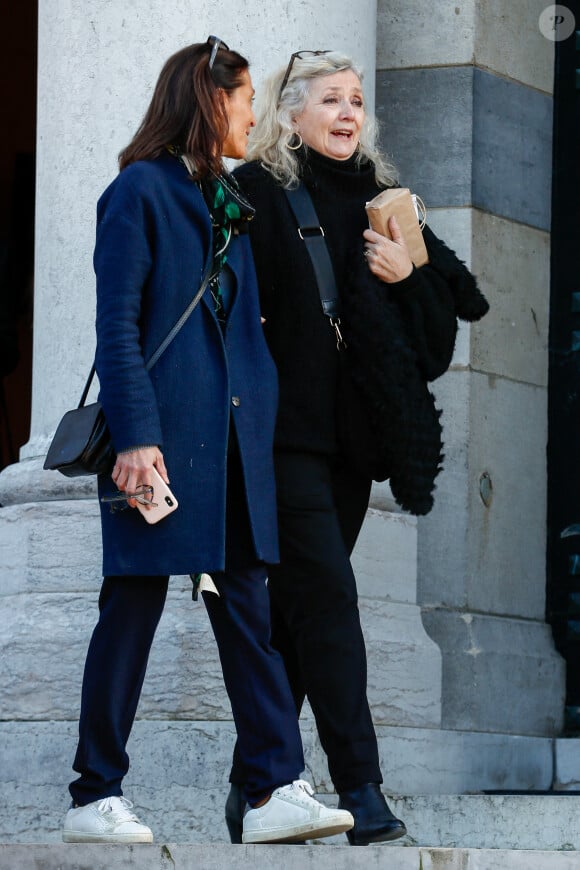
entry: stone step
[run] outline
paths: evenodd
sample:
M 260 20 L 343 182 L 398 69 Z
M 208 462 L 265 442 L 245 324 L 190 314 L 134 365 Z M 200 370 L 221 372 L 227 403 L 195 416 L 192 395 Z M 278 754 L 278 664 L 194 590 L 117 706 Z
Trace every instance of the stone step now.
M 580 796 L 571 794 L 519 794 L 515 795 L 419 795 L 389 798 L 389 803 L 394 813 L 405 821 L 409 834 L 396 844 L 406 846 L 447 849 L 559 851 L 564 852 L 580 850 Z M 324 840 L 324 844 L 339 845 L 344 843 L 343 835 Z M 336 797 L 324 796 L 323 801 L 336 806 Z M 580 868 L 580 851 L 578 851 L 578 863 Z
M 416 845 L 514 847 L 516 840 L 498 840 L 505 826 L 498 821 L 485 795 L 455 796 L 467 792 L 506 789 L 515 791 L 550 790 L 552 779 L 553 742 L 548 739 L 378 726 L 377 730 L 385 794 L 413 795 L 396 804 Z M 233 722 L 149 721 L 136 721 L 128 746 L 131 763 L 124 785 L 125 792 L 160 838 L 174 842 L 223 842 L 227 835 L 222 812 L 228 790 L 229 761 L 235 738 Z M 0 842 L 57 842 L 68 799 L 67 785 L 74 775 L 71 768 L 79 726 L 72 722 L 0 722 L 0 744 L 2 751 L 0 770 Z M 322 800 L 336 802 L 325 758 L 317 737 L 313 720 L 301 720 L 306 762 L 305 778 L 311 781 Z M 478 817 L 487 812 L 486 841 L 449 839 L 453 832 L 442 823 Z M 550 848 L 564 845 L 570 838 L 566 826 L 575 831 L 575 818 L 565 818 L 562 831 L 556 818 L 556 839 L 547 841 Z M 547 848 L 546 841 L 533 842 L 527 838 L 525 848 Z M 537 811 L 542 816 L 551 801 L 541 799 Z M 514 809 L 524 804 L 514 797 Z M 463 825 L 456 836 L 467 830 Z M 580 741 L 574 742 L 580 754 Z
M 228 789 L 226 760 L 233 744 L 233 725 L 223 732 L 215 722 L 193 729 L 194 723 L 137 723 L 128 749 L 133 762 L 124 784 L 126 794 L 135 803 L 139 815 L 150 825 L 159 841 L 203 844 L 228 842 L 223 810 Z M 383 787 L 393 811 L 405 821 L 409 835 L 396 845 L 434 848 L 580 851 L 580 794 L 413 794 L 400 797 Z M 5 761 L 0 776 L 0 843 L 60 843 L 62 821 L 68 801 L 66 789 L 75 742 L 75 726 L 68 722 L 68 736 L 64 744 L 57 723 L 45 724 L 42 738 L 34 731 L 34 723 L 0 725 L 0 744 L 6 748 Z M 317 778 L 309 766 L 306 775 L 314 784 L 319 798 L 329 806 L 336 806 L 337 798 L 327 777 Z M 314 728 L 304 728 L 307 757 L 318 768 L 320 750 L 314 742 Z M 324 845 L 344 845 L 345 836 L 325 839 Z M 175 745 L 180 747 L 178 759 L 174 757 Z M 16 750 L 25 745 L 26 752 Z
M 356 849 L 345 847 L 297 846 L 246 846 L 170 844 L 143 846 L 112 846 L 75 844 L 43 845 L 22 845 L 0 844 L 0 870 L 118 870 L 234 870 L 251 867 L 255 870 L 354 870 L 392 870 L 579 870 L 580 854 L 576 852 L 461 849 L 409 848 L 387 845 Z

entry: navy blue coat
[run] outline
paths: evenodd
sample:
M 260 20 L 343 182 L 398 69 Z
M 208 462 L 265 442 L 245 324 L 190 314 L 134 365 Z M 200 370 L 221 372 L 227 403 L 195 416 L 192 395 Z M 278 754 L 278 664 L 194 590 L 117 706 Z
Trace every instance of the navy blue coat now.
M 181 163 L 168 155 L 153 161 L 140 161 L 123 170 L 102 195 L 97 206 L 97 233 L 94 263 L 97 280 L 97 343 L 96 366 L 100 384 L 100 396 L 116 451 L 157 444 L 163 451 L 172 489 L 180 503 L 177 511 L 151 527 L 135 508 L 111 514 L 108 506 L 101 505 L 104 575 L 160 575 L 223 570 L 225 542 L 226 462 L 229 425 L 233 422 L 239 444 L 256 557 L 270 563 L 278 560 L 272 444 L 277 401 L 277 374 L 263 335 L 254 266 L 247 234 L 234 237 L 227 258 L 237 283 L 225 333 L 219 327 L 209 289 L 178 335 L 149 373 L 144 366 L 198 290 L 210 256 L 212 231 L 208 211 L 200 192 Z M 116 491 L 110 476 L 99 478 L 99 493 Z

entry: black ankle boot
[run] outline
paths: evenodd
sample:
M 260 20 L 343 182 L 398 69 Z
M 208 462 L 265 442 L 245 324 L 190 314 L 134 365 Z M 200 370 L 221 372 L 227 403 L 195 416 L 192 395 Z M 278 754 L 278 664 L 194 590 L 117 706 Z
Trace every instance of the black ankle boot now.
M 231 787 L 225 806 L 225 819 L 230 836 L 231 843 L 238 844 L 242 844 L 243 818 L 246 802 L 242 786 L 232 782 Z
M 372 843 L 394 840 L 403 836 L 407 833 L 404 823 L 393 815 L 377 783 L 367 783 L 357 788 L 339 793 L 338 807 L 351 812 L 355 822 L 354 827 L 346 833 L 350 846 L 365 846 Z

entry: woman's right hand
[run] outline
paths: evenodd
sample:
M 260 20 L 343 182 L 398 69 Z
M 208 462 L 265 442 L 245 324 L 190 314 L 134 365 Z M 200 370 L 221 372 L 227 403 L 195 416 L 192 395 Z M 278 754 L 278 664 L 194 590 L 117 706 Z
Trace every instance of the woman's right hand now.
M 153 485 L 154 481 L 150 470 L 155 467 L 165 482 L 169 485 L 169 480 L 162 453 L 158 447 L 144 447 L 118 455 L 111 476 L 119 490 L 125 492 L 135 492 L 138 487 L 144 485 Z M 136 507 L 136 500 L 130 499 L 126 502 L 132 507 Z

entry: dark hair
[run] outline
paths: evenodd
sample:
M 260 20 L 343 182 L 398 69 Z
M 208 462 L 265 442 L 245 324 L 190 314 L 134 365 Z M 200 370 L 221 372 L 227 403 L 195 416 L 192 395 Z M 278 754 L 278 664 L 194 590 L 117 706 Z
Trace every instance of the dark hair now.
M 194 161 L 198 178 L 212 171 L 218 173 L 222 167 L 221 148 L 228 132 L 228 120 L 223 95 L 231 93 L 242 84 L 243 73 L 249 68 L 248 61 L 238 53 L 222 47 L 218 50 L 211 71 L 209 65 L 212 46 L 208 43 L 195 43 L 177 52 L 166 61 L 158 79 L 151 102 L 141 123 L 130 144 L 119 153 L 119 166 L 121 171 L 135 161 L 158 158 L 169 145 L 177 146 Z

